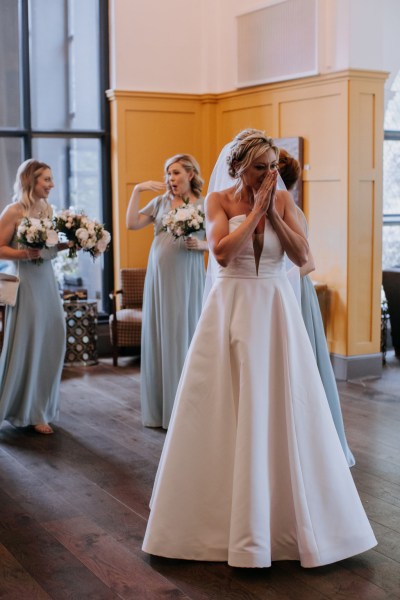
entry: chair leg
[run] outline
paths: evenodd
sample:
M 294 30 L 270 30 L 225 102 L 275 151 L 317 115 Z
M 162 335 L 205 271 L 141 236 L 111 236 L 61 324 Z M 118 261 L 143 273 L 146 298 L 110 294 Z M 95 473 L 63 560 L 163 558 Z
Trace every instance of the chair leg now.
M 113 366 L 117 367 L 118 365 L 118 347 L 114 345 L 113 348 Z

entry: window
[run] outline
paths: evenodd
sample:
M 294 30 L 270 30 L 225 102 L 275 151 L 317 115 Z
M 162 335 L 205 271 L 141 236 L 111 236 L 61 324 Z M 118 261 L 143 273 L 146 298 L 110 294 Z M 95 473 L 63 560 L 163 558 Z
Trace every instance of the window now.
M 34 157 L 49 164 L 52 168 L 56 188 L 51 192 L 50 201 L 58 209 L 74 206 L 105 223 L 107 229 L 111 230 L 109 154 L 109 127 L 108 106 L 104 91 L 108 88 L 108 0 L 0 0 L 1 17 L 0 26 L 0 209 L 10 202 L 16 170 L 23 160 Z M 109 253 L 93 262 L 89 255 L 79 252 L 77 260 L 68 263 L 62 255 L 57 259 L 60 278 L 65 273 L 64 284 L 75 283 L 87 289 L 89 297 L 99 299 L 99 310 L 104 310 L 106 294 L 112 283 L 112 261 Z
M 392 87 L 393 97 L 389 100 L 385 115 L 385 120 L 383 178 L 383 255 L 382 262 L 383 269 L 400 265 L 400 72 L 396 78 Z

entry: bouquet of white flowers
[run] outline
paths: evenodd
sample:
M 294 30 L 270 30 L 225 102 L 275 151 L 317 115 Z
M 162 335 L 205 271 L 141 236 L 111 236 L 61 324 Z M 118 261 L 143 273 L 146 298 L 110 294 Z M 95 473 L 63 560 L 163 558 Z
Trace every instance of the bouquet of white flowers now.
M 93 220 L 89 219 L 83 211 L 77 212 L 72 208 L 59 212 L 54 218 L 54 222 L 56 230 L 65 236 L 68 241 L 73 243 L 69 249 L 69 258 L 76 257 L 78 248 L 90 253 L 93 259 L 97 257 L 108 249 L 111 239 L 110 233 L 104 229 L 104 226 L 95 219 Z
M 204 229 L 205 216 L 200 205 L 191 204 L 188 199 L 183 199 L 184 205 L 171 210 L 162 219 L 163 230 L 172 234 L 175 239 L 182 237 L 188 237 L 193 233 Z
M 52 220 L 48 218 L 44 218 L 40 219 L 24 217 L 21 221 L 17 229 L 17 242 L 22 245 L 28 248 L 35 248 L 40 249 L 54 247 L 58 242 L 58 234 Z M 37 264 L 43 263 L 43 258 L 33 260 Z

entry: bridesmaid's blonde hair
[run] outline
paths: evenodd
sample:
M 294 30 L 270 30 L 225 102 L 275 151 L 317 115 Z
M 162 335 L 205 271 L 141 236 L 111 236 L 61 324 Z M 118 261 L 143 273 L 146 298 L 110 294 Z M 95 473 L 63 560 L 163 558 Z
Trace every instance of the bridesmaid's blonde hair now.
M 35 203 L 35 199 L 33 195 L 34 188 L 37 180 L 44 170 L 48 169 L 52 170 L 50 166 L 43 162 L 38 161 L 34 159 L 28 159 L 21 164 L 18 168 L 14 185 L 14 189 L 13 202 L 19 202 L 22 206 L 24 216 L 28 215 L 31 208 Z M 48 214 L 45 216 L 51 216 L 52 211 L 50 205 L 48 207 Z
M 192 192 L 198 199 L 201 195 L 202 189 L 204 182 L 200 174 L 200 166 L 194 157 L 188 154 L 177 154 L 166 160 L 164 167 L 166 188 L 167 188 L 167 192 L 172 193 L 168 179 L 168 168 L 175 163 L 180 163 L 187 173 L 193 173 L 193 176 L 190 182 Z

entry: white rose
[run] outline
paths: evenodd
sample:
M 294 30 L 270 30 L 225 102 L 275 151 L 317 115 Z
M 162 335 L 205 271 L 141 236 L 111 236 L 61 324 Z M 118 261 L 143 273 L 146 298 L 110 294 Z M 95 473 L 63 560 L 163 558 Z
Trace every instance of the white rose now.
M 85 244 L 85 248 L 89 249 L 94 247 L 96 244 L 96 239 L 92 237 L 89 237 Z
M 77 239 L 81 242 L 85 242 L 89 238 L 89 234 L 87 230 L 84 228 L 79 228 L 78 230 L 77 228 L 76 235 Z
M 107 248 L 108 244 L 108 242 L 103 238 L 101 238 L 98 242 L 96 246 L 96 249 L 101 253 L 105 252 Z
M 51 229 L 47 233 L 46 246 L 49 247 L 55 246 L 58 242 L 58 235 L 56 231 Z
M 178 209 L 175 215 L 175 220 L 178 221 L 183 221 L 187 220 L 188 216 L 188 212 L 186 209 L 182 208 L 183 209 Z
M 105 241 L 106 244 L 108 245 L 108 244 L 111 240 L 111 235 L 107 230 L 103 230 L 102 235 L 100 239 L 100 240 Z

